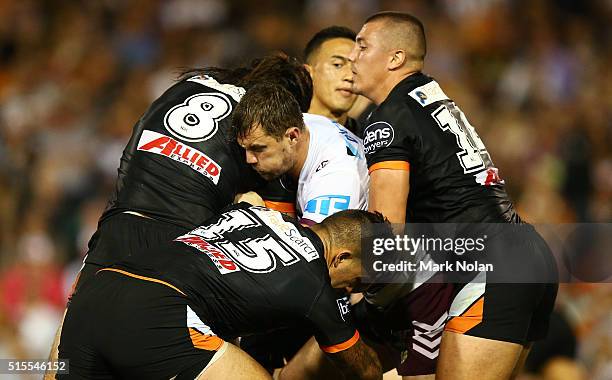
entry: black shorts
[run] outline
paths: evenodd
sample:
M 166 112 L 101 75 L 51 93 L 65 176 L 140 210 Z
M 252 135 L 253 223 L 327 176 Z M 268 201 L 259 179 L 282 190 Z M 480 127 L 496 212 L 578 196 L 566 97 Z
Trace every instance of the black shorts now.
M 394 330 L 394 336 L 400 334 L 404 345 L 397 368 L 400 375 L 409 376 L 435 373 L 442 331 L 450 332 L 524 345 L 546 337 L 550 318 L 555 302 L 558 286 L 556 282 L 556 267 L 548 246 L 532 227 L 527 225 L 517 226 L 506 229 L 493 243 L 502 248 L 494 250 L 500 256 L 490 259 L 497 265 L 504 265 L 504 270 L 491 273 L 481 272 L 468 283 L 444 284 L 434 279 L 421 285 L 398 302 L 395 307 L 403 310 L 405 320 L 412 324 L 407 331 Z M 510 283 L 517 277 L 521 279 L 538 279 L 541 283 Z M 521 276 L 512 276 L 520 271 Z
M 482 284 L 472 283 L 466 285 L 464 289 L 466 298 L 475 299 L 471 303 L 462 298 L 462 291 L 454 301 L 450 311 L 450 318 L 444 330 L 452 332 L 484 338 L 515 343 L 523 345 L 546 337 L 550 318 L 554 305 L 558 288 L 558 284 L 525 284 L 491 283 Z
M 194 379 L 209 363 L 217 351 L 226 343 L 212 332 L 197 316 L 189 306 L 188 298 L 179 290 L 166 282 L 114 270 L 101 270 L 92 278 L 83 284 L 69 306 L 63 326 L 59 348 L 59 359 L 69 359 L 69 374 L 58 377 L 69 379 L 109 379 L 113 378 L 140 379 Z
M 89 241 L 87 255 L 84 261 L 84 265 L 73 285 L 73 293 L 77 291 L 84 282 L 102 268 L 110 266 L 127 258 L 136 252 L 156 247 L 173 239 L 188 231 L 186 228 L 152 219 L 125 213 L 120 213 L 110 217 L 100 224 L 96 232 Z
M 523 345 L 546 337 L 550 318 L 554 305 L 558 288 L 558 277 L 556 264 L 548 246 L 531 225 L 512 225 L 511 228 L 505 228 L 502 234 L 494 238 L 489 259 L 497 269 L 491 272 L 483 272 L 461 289 L 453 301 L 449 314 L 451 318 L 447 324 L 447 331 L 496 340 L 504 341 Z

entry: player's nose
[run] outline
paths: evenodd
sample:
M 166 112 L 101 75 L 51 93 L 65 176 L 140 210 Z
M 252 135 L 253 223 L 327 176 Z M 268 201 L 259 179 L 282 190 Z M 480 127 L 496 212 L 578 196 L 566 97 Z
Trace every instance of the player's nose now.
M 247 163 L 252 165 L 257 163 L 257 159 L 255 155 L 252 152 L 246 151 L 246 159 Z
M 350 53 L 347 57 L 350 63 L 354 63 L 356 57 L 357 51 L 357 43 L 355 43 Z
M 350 65 L 347 65 L 347 69 L 345 71 L 343 76 L 343 80 L 352 84 L 353 82 L 353 73 L 351 69 L 350 70 Z

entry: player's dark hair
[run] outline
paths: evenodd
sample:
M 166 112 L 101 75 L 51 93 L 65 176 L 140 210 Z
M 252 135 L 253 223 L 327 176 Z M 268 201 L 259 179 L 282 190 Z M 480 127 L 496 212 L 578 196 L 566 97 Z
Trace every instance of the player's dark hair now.
M 354 41 L 356 37 L 356 33 L 348 27 L 334 25 L 321 30 L 314 35 L 306 45 L 303 53 L 304 61 L 309 64 L 312 57 L 319 49 L 323 43 L 329 40 L 339 38 L 344 38 L 349 40 Z
M 424 60 L 427 50 L 424 24 L 416 17 L 407 13 L 389 11 L 385 11 L 374 14 L 367 18 L 364 24 L 374 21 L 382 20 L 401 25 L 406 27 L 402 30 L 407 34 L 405 36 L 413 42 L 414 50 L 412 53 L 416 59 Z
M 338 246 L 345 247 L 353 249 L 353 255 L 360 259 L 362 256 L 361 248 L 363 243 L 367 247 L 367 239 L 371 239 L 376 235 L 393 236 L 391 225 L 387 219 L 379 212 L 372 212 L 361 210 L 345 210 L 333 214 L 322 221 L 320 225 L 324 227 L 328 232 L 333 245 Z
M 288 128 L 296 127 L 303 131 L 304 127 L 303 117 L 300 106 L 292 94 L 282 86 L 276 83 L 270 82 L 263 82 L 254 85 L 248 90 L 236 107 L 233 113 L 233 127 L 236 138 L 244 138 L 256 125 L 260 125 L 265 132 L 278 140 L 282 137 Z
M 261 58 L 254 59 L 248 67 L 241 67 L 230 69 L 212 67 L 189 69 L 180 74 L 179 80 L 183 80 L 196 75 L 207 75 L 213 78 L 220 83 L 226 83 L 245 88 L 247 91 L 252 87 L 258 83 L 267 82 L 275 83 L 282 86 L 292 94 L 294 98 L 298 103 L 301 111 L 306 113 L 309 108 L 313 91 L 311 78 L 307 70 L 297 58 L 291 57 L 283 53 L 278 53 Z

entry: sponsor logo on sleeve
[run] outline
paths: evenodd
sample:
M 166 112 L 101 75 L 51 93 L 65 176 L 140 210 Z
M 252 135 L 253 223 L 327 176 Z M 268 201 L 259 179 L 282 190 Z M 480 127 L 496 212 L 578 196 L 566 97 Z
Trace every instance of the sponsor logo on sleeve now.
M 319 172 L 321 170 L 326 167 L 329 162 L 329 160 L 325 160 L 321 162 L 316 169 L 315 172 Z
M 232 107 L 230 102 L 224 94 L 216 93 L 201 93 L 188 97 L 184 103 L 175 106 L 168 111 L 164 118 L 164 125 L 169 132 L 178 139 L 190 142 L 199 142 L 204 141 L 212 137 L 218 129 L 218 123 L 225 118 L 231 113 Z
M 344 297 L 336 300 L 342 320 L 346 322 L 345 316 L 349 314 L 350 312 L 349 302 L 348 297 Z
M 418 102 L 421 106 L 425 107 L 433 103 L 440 101 L 449 99 L 443 91 L 437 82 L 432 81 L 422 86 L 418 87 L 410 92 L 409 95 Z
M 389 123 L 380 121 L 372 124 L 367 127 L 364 132 L 364 148 L 365 154 L 372 154 L 382 148 L 388 147 L 393 142 L 394 138 L 394 129 Z
M 305 208 L 304 213 L 318 214 L 327 216 L 340 211 L 348 209 L 350 202 L 350 196 L 340 195 L 322 195 L 324 196 L 319 196 L 308 201 Z
M 137 150 L 155 154 L 167 157 L 177 162 L 187 165 L 192 169 L 210 179 L 215 185 L 218 184 L 222 168 L 212 159 L 202 152 L 190 146 L 183 144 L 168 136 L 149 130 L 144 130 L 140 138 Z

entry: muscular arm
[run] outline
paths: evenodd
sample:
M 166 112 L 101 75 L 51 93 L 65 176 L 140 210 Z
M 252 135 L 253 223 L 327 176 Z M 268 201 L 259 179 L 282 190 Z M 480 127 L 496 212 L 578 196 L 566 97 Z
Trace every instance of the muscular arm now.
M 382 379 L 382 372 L 379 360 L 376 354 L 373 350 L 360 340 L 351 347 L 345 350 L 334 353 L 326 353 L 322 351 L 314 338 L 311 338 L 284 368 L 280 372 L 275 378 L 280 379 L 332 379 L 337 380 L 343 377 L 347 379 Z
M 410 172 L 407 170 L 399 170 L 384 168 L 370 172 L 369 203 L 369 211 L 379 211 L 392 223 L 402 224 L 406 222 L 406 208 L 409 191 L 409 176 Z
M 382 379 L 382 371 L 380 362 L 375 352 L 360 339 L 358 342 L 346 350 L 335 353 L 326 353 L 326 355 L 345 376 L 350 379 Z

